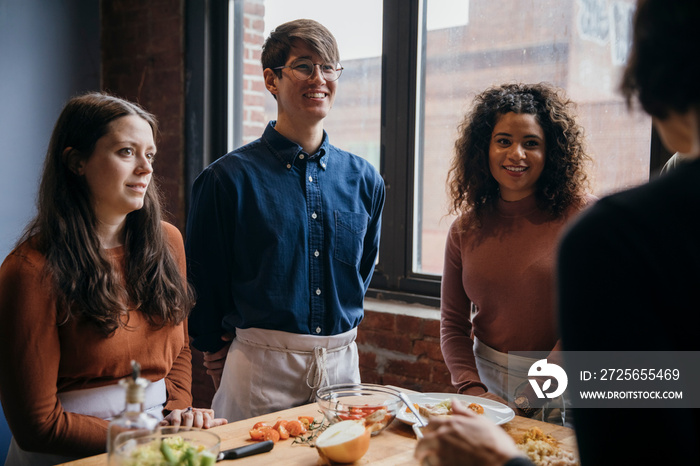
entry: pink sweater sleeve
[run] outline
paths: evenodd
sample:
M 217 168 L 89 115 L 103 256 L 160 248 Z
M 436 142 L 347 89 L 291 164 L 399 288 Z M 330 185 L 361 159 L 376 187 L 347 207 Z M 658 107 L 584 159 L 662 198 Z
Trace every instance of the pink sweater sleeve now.
M 461 394 L 477 395 L 484 394 L 487 390 L 479 377 L 473 352 L 472 327 L 470 319 L 470 310 L 471 302 L 464 289 L 462 282 L 462 259 L 459 234 L 456 230 L 459 223 L 455 222 L 450 229 L 446 244 L 444 266 L 441 289 L 441 347 L 444 359 L 451 375 L 452 383 Z

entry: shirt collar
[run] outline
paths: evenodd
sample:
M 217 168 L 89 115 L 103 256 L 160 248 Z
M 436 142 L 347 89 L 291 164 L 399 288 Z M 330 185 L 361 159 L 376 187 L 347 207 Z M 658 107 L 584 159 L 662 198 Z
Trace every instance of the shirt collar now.
M 301 146 L 285 137 L 274 129 L 276 121 L 270 121 L 263 134 L 262 139 L 275 157 L 289 170 L 293 167 L 295 162 L 299 159 L 299 155 L 303 153 L 305 154 Z M 330 152 L 330 145 L 328 135 L 324 129 L 322 143 L 317 152 L 311 155 L 307 154 L 309 160 L 316 161 L 323 170 L 327 168 Z

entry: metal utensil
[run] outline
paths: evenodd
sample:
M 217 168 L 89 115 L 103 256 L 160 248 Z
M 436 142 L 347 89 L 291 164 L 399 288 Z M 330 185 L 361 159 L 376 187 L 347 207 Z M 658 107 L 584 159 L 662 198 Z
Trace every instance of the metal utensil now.
M 421 432 L 421 428 L 417 423 L 413 423 L 415 424 L 412 424 L 412 428 L 415 434 L 417 439 L 422 439 L 423 437 L 422 430 Z
M 220 452 L 217 457 L 217 461 L 238 459 L 257 454 L 271 451 L 274 445 L 273 440 L 269 440 L 260 442 Z
M 399 391 L 398 395 L 403 402 L 406 406 L 416 418 L 416 422 L 412 426 L 414 432 L 419 439 L 423 438 L 423 435 L 421 429 L 419 428 L 427 426 L 427 423 L 419 413 L 413 405 L 408 398 L 405 393 Z

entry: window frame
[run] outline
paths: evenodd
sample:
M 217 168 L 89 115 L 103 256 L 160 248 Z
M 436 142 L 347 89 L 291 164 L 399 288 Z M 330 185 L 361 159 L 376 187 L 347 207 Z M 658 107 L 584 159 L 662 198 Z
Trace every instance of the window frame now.
M 386 199 L 383 217 L 379 258 L 367 296 L 381 299 L 388 299 L 439 307 L 441 276 L 413 272 L 414 202 L 417 198 L 415 160 L 417 141 L 416 119 L 421 118 L 417 105 L 419 83 L 419 52 L 424 52 L 425 43 L 419 43 L 422 34 L 420 21 L 426 5 L 423 0 L 383 0 L 383 28 L 381 93 L 380 172 L 386 183 Z M 229 65 L 237 61 L 235 31 L 233 49 L 229 50 L 228 24 L 230 8 L 240 9 L 240 0 L 217 1 L 207 0 L 203 2 L 187 2 L 186 51 L 187 55 L 186 134 L 187 138 L 186 159 L 187 172 L 186 200 L 188 207 L 192 183 L 202 169 L 227 151 L 227 128 L 231 124 L 234 135 L 239 134 L 233 123 L 243 102 L 233 86 L 229 87 L 227 81 Z M 654 176 L 671 155 L 662 145 L 653 126 L 650 149 L 650 173 Z M 233 102 L 234 109 L 230 111 L 228 102 Z M 234 95 L 228 95 L 232 87 Z

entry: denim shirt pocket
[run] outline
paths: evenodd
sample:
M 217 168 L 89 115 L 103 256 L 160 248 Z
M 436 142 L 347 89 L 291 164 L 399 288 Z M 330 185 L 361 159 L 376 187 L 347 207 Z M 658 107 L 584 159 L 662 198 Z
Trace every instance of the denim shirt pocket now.
M 369 221 L 369 215 L 363 213 L 345 212 L 335 211 L 335 247 L 334 256 L 336 260 L 352 266 L 357 266 L 361 259 L 363 249 L 363 245 Z

